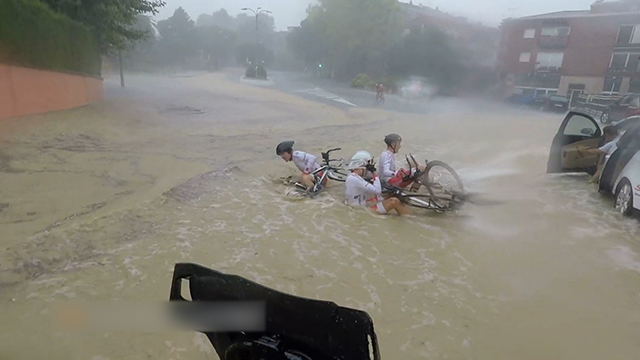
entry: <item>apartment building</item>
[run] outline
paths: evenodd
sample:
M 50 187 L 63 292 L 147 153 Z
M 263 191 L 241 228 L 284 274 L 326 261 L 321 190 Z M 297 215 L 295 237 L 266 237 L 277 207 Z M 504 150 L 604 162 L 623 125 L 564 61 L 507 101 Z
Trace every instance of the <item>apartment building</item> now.
M 503 77 L 508 94 L 521 93 L 533 95 L 556 94 L 565 95 L 573 99 L 580 93 L 593 94 L 615 94 L 640 93 L 640 0 L 605 1 L 601 0 L 591 5 L 590 10 L 578 11 L 565 11 L 505 20 L 501 27 L 501 38 L 498 67 Z

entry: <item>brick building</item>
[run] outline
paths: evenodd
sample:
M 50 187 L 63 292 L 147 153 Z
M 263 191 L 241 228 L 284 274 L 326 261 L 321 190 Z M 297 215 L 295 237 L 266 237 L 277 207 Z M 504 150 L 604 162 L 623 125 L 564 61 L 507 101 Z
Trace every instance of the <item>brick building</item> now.
M 598 94 L 615 94 L 640 93 L 640 0 L 605 1 L 600 0 L 592 4 L 590 10 L 578 11 L 566 11 L 506 20 L 501 25 L 502 33 L 498 65 L 504 80 L 507 95 L 518 93 L 534 95 L 559 93 L 574 98 L 577 93 Z

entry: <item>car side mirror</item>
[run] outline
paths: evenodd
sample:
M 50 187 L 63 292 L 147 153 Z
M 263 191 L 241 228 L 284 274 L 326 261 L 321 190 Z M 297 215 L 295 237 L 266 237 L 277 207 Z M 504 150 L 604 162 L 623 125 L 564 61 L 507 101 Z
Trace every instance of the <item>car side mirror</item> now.
M 584 128 L 581 130 L 581 134 L 588 135 L 592 135 L 594 134 L 594 130 L 590 128 Z

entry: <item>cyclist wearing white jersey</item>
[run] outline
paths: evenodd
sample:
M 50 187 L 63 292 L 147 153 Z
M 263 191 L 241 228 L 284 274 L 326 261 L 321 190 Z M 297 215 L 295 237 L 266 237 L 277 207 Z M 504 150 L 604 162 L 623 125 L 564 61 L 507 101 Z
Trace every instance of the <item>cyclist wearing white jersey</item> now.
M 414 182 L 410 176 L 415 174 L 416 170 L 424 171 L 426 168 L 415 163 L 410 164 L 413 168 L 411 174 L 409 170 L 403 169 L 396 170 L 395 158 L 394 155 L 398 152 L 401 147 L 402 138 L 396 134 L 390 134 L 384 137 L 384 141 L 387 147 L 380 156 L 380 176 L 382 180 L 394 186 L 405 188 Z M 415 191 L 419 185 L 416 185 Z
M 300 151 L 293 151 L 293 147 L 294 141 L 284 141 L 279 144 L 276 149 L 276 154 L 280 156 L 285 162 L 293 161 L 296 166 L 302 173 L 300 182 L 309 189 L 313 188 L 314 184 L 314 176 L 311 174 L 320 167 L 316 156 Z M 326 186 L 328 178 L 325 178 L 322 185 Z M 322 176 L 322 172 L 317 174 L 320 178 Z
M 347 178 L 345 184 L 345 201 L 347 205 L 366 207 L 368 202 L 375 203 L 370 208 L 380 214 L 385 214 L 394 209 L 400 215 L 410 214 L 412 212 L 395 197 L 390 198 L 386 200 L 382 198 L 382 190 L 380 180 L 377 175 L 372 155 L 365 151 L 358 151 L 351 159 L 346 168 L 352 171 Z M 372 177 L 373 184 L 364 179 L 369 175 Z

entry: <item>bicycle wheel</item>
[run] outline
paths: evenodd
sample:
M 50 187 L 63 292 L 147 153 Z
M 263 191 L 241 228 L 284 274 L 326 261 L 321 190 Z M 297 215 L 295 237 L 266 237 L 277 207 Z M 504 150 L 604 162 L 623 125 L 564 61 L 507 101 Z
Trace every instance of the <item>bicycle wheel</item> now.
M 340 169 L 341 170 L 330 170 L 327 174 L 328 178 L 332 180 L 341 182 L 345 182 L 349 174 L 345 171 Z
M 465 194 L 464 186 L 458 174 L 447 164 L 441 161 L 435 160 L 428 163 L 425 173 L 421 178 L 421 182 L 427 189 L 433 200 L 439 205 L 445 207 L 451 206 L 458 202 Z

